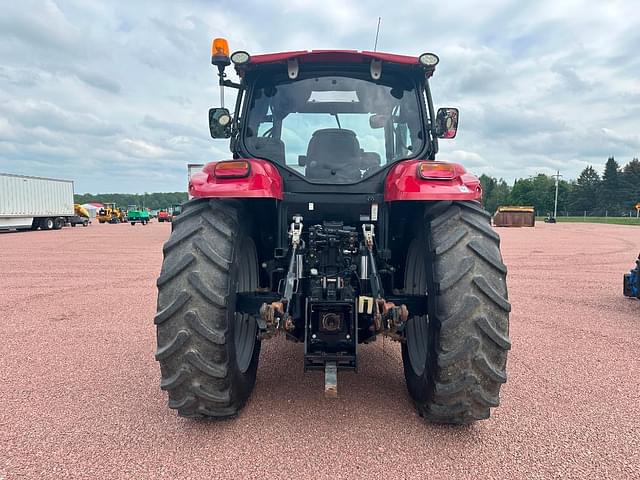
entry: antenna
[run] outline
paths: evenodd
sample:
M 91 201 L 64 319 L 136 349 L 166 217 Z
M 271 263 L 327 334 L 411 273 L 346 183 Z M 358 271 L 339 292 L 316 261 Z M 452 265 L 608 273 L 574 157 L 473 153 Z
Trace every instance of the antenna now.
M 377 27 L 375 40 L 374 45 L 374 52 L 378 51 L 377 50 L 377 46 L 379 33 L 381 20 L 381 18 L 379 15 Z

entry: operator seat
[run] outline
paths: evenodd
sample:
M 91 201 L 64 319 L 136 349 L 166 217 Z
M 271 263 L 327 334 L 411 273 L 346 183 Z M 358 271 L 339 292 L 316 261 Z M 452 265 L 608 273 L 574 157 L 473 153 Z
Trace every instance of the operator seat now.
M 333 128 L 328 128 L 315 131 L 308 145 L 307 154 L 304 162 L 306 166 L 305 176 L 311 180 L 325 180 L 341 182 L 353 182 L 361 179 L 360 167 L 361 159 L 361 150 L 356 135 L 352 130 Z

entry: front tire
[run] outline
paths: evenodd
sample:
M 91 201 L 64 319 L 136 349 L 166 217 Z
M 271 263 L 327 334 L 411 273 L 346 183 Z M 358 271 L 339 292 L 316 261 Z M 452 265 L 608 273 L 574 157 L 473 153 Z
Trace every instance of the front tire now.
M 511 345 L 508 336 L 508 319 L 510 310 L 506 282 L 506 267 L 503 263 L 499 248 L 500 236 L 490 227 L 490 215 L 476 202 L 438 202 L 427 211 L 427 227 L 423 235 L 417 236 L 410 245 L 405 272 L 405 288 L 408 293 L 429 293 L 429 316 L 410 318 L 406 328 L 406 342 L 402 346 L 403 364 L 408 390 L 420 414 L 429 420 L 440 423 L 465 424 L 490 417 L 490 409 L 499 405 L 499 389 L 507 381 L 506 370 L 507 352 Z
M 164 261 L 158 282 L 158 311 L 156 317 L 158 347 L 156 358 L 160 363 L 162 377 L 161 388 L 168 391 L 170 408 L 177 409 L 180 416 L 224 418 L 235 416 L 244 405 L 252 392 L 255 383 L 260 347 L 255 319 L 246 315 L 235 314 L 235 292 L 240 291 L 254 291 L 258 286 L 258 263 L 255 245 L 244 226 L 251 224 L 236 202 L 203 199 L 188 202 L 184 215 L 174 222 L 171 236 L 164 246 Z

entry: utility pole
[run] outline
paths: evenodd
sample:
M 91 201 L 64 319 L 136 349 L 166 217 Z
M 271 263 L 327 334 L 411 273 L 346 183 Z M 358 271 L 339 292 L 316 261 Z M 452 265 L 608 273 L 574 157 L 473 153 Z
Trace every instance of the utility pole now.
M 558 198 L 559 178 L 563 176 L 560 174 L 558 169 L 556 174 L 551 176 L 555 177 L 555 192 L 554 213 L 554 220 L 557 216 L 557 208 Z

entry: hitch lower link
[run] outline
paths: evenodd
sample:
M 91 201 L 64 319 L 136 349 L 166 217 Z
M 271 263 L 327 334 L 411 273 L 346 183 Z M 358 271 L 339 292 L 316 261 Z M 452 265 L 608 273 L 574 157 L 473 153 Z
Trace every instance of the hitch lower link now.
M 358 296 L 358 313 L 363 314 L 368 314 L 373 316 L 373 324 L 370 328 L 376 334 L 380 333 L 396 341 L 403 341 L 404 338 L 402 334 L 406 323 L 409 317 L 409 312 L 405 304 L 397 306 L 392 302 L 389 302 L 382 298 L 375 299 L 372 297 Z
M 301 242 L 301 236 L 303 228 L 303 217 L 299 215 L 294 215 L 293 220 L 290 226 L 289 235 L 291 242 L 291 257 L 285 283 L 284 295 L 280 301 L 272 302 L 271 304 L 263 303 L 260 309 L 259 330 L 259 339 L 267 339 L 273 337 L 282 326 L 288 332 L 294 330 L 295 326 L 289 312 L 292 299 L 296 283 L 299 279 L 296 274 L 296 254 Z
M 259 329 L 258 337 L 261 340 L 269 339 L 276 335 L 280 328 L 282 327 L 288 332 L 293 330 L 295 326 L 291 318 L 286 311 L 282 301 L 277 301 L 269 304 L 263 303 L 259 310 L 260 316 L 258 321 Z
M 403 341 L 403 331 L 409 316 L 409 312 L 405 304 L 398 306 L 381 298 L 376 299 L 372 297 L 358 296 L 358 314 L 368 314 L 373 316 L 373 324 L 370 328 L 376 334 L 380 333 L 394 340 Z M 278 332 L 281 327 L 288 332 L 294 330 L 295 326 L 291 318 L 286 311 L 282 300 L 268 304 L 264 302 L 260 308 L 259 335 L 260 340 L 272 338 Z
M 372 332 L 385 335 L 394 340 L 403 341 L 403 330 L 409 316 L 408 308 L 404 304 L 397 306 L 392 302 L 387 301 L 382 297 L 383 291 L 373 255 L 374 237 L 374 226 L 370 224 L 362 224 L 365 247 L 368 251 L 369 260 L 372 268 L 370 279 L 373 296 L 359 296 L 357 301 L 358 313 L 372 315 L 373 319 Z M 303 218 L 299 215 L 295 215 L 290 226 L 289 234 L 292 252 L 289 267 L 286 278 L 284 294 L 280 301 L 262 304 L 258 321 L 260 339 L 267 339 L 272 337 L 281 329 L 290 332 L 295 329 L 295 325 L 289 313 L 291 301 L 297 280 L 299 280 L 296 275 L 296 254 L 301 242 L 301 237 L 303 226 Z

